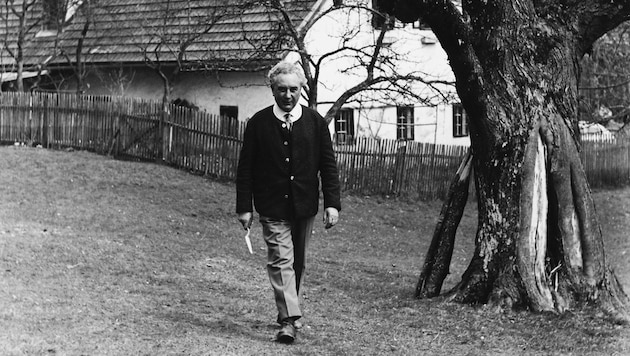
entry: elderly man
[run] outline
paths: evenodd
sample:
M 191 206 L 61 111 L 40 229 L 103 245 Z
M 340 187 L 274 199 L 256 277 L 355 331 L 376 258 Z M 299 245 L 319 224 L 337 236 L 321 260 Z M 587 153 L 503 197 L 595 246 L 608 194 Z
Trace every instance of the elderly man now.
M 336 162 L 326 121 L 315 111 L 298 104 L 302 89 L 307 84 L 302 69 L 293 63 L 280 62 L 269 71 L 269 78 L 275 104 L 259 111 L 249 120 L 245 132 L 237 170 L 237 197 L 236 208 L 239 221 L 246 230 L 251 227 L 254 205 L 263 229 L 263 236 L 268 248 L 267 271 L 274 293 L 278 314 L 277 320 L 281 327 L 276 337 L 277 341 L 291 344 L 296 338 L 296 321 L 302 316 L 299 299 L 306 261 L 306 250 L 312 233 L 313 223 L 319 207 L 319 184 L 320 178 L 325 211 L 323 216 L 325 227 L 330 228 L 338 222 L 340 208 L 340 187 Z

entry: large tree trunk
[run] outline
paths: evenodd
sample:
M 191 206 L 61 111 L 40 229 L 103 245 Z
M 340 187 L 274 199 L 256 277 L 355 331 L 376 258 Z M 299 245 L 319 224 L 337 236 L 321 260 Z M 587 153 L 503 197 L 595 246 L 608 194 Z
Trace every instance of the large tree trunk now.
M 629 12 L 628 6 L 594 1 L 584 4 L 590 13 L 581 13 L 581 5 L 559 7 L 550 1 L 463 1 L 469 19 L 455 24 L 444 21 L 444 17 L 457 16 L 455 6 L 444 6 L 446 1 L 401 1 L 408 6 L 403 13 L 417 9 L 434 30 L 448 54 L 457 79 L 458 93 L 470 118 L 473 165 L 477 195 L 479 220 L 474 255 L 459 284 L 446 294 L 453 300 L 468 303 L 489 303 L 499 308 L 526 307 L 538 311 L 560 312 L 586 304 L 598 304 L 616 321 L 629 321 L 628 299 L 605 260 L 602 236 L 585 173 L 580 160 L 576 126 L 577 114 L 578 60 L 584 51 L 584 38 L 591 33 L 576 31 L 575 25 L 588 18 L 597 26 L 599 19 L 589 16 L 614 6 L 608 21 L 613 18 L 613 10 Z M 451 248 L 429 251 L 418 286 L 417 296 L 433 296 L 438 293 L 444 277 L 427 271 L 444 269 L 434 264 L 450 261 Z M 457 220 L 461 209 L 460 201 L 447 200 L 445 215 Z M 436 229 L 433 246 L 444 240 L 447 246 L 454 233 L 451 229 Z
M 628 321 L 627 298 L 605 260 L 602 237 L 590 191 L 578 153 L 578 147 L 569 126 L 557 113 L 553 104 L 539 105 L 530 102 L 528 108 L 541 113 L 528 112 L 534 119 L 518 130 L 519 134 L 510 136 L 503 145 L 474 160 L 479 220 L 474 256 L 460 283 L 447 294 L 454 300 L 467 303 L 489 303 L 499 308 L 512 307 L 528 307 L 534 310 L 559 312 L 588 303 L 597 303 L 617 321 Z M 418 295 L 430 290 L 434 283 L 428 283 L 420 276 L 425 285 Z M 443 233 L 435 237 L 440 241 L 451 239 L 451 235 Z

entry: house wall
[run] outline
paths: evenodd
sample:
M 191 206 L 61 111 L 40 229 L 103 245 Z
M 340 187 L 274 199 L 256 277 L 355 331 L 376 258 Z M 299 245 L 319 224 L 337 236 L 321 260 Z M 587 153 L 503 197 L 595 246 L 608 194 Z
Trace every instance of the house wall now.
M 452 103 L 459 102 L 454 86 L 439 86 L 441 93 L 437 93 L 429 86 L 417 81 L 413 85 L 413 92 L 423 99 L 412 99 L 389 93 L 384 96 L 377 92 L 365 93 L 354 97 L 352 101 L 345 104 L 344 108 L 354 108 L 355 136 L 396 139 L 396 106 L 414 106 L 414 141 L 443 144 L 470 145 L 469 137 L 453 138 Z M 423 76 L 428 80 L 455 81 L 446 55 L 432 31 L 414 28 L 412 24 L 399 24 L 385 34 L 385 41 L 396 56 L 395 65 L 397 74 Z M 359 48 L 372 45 L 379 34 L 371 25 L 371 13 L 364 11 L 334 11 L 314 25 L 305 39 L 310 53 L 314 54 L 316 61 L 318 55 L 329 53 L 343 46 Z M 318 111 L 324 114 L 343 92 L 360 83 L 366 77 L 365 68 L 359 64 L 355 53 L 341 54 L 327 59 L 321 67 L 318 100 Z M 390 75 L 394 72 L 384 69 L 374 75 Z M 352 35 L 345 34 L 348 28 L 357 29 Z M 299 58 L 295 53 L 288 57 L 296 62 Z M 362 62 L 370 62 L 365 57 Z
M 180 76 L 174 88 L 173 97 L 185 98 L 212 114 L 219 114 L 219 106 L 225 105 L 238 107 L 238 119 L 242 121 L 246 120 L 261 109 L 272 104 L 274 100 L 271 90 L 267 84 L 266 72 L 218 72 L 220 73 L 207 75 L 198 73 L 185 73 Z
M 273 103 L 273 97 L 271 91 L 266 83 L 266 72 L 224 72 L 216 73 L 194 72 L 186 72 L 180 74 L 174 84 L 170 100 L 184 99 L 203 110 L 218 115 L 221 105 L 238 106 L 238 119 L 244 121 L 260 109 Z M 163 85 L 161 80 L 155 72 L 147 68 L 139 67 L 135 68 L 127 68 L 120 74 L 118 70 L 104 71 L 93 73 L 86 80 L 87 94 L 100 95 L 122 95 L 153 100 L 161 100 L 163 93 Z M 72 90 L 75 84 L 71 83 L 63 89 Z
M 414 141 L 448 145 L 455 145 L 470 146 L 470 139 L 468 136 L 464 137 L 453 137 L 453 121 L 452 117 L 453 113 L 451 105 L 439 105 L 435 106 L 414 106 Z M 360 107 L 353 110 L 354 114 L 355 134 L 358 137 L 364 137 L 386 139 L 397 139 L 397 131 L 396 122 L 397 108 L 391 106 L 387 107 L 383 106 L 377 107 Z M 331 125 L 331 134 L 334 134 L 334 125 Z
M 355 132 L 357 136 L 396 139 L 396 107 L 402 105 L 414 105 L 414 137 L 415 141 L 445 144 L 469 144 L 469 138 L 453 138 L 451 103 L 459 101 L 452 86 L 442 86 L 440 96 L 430 86 L 417 82 L 412 91 L 422 97 L 411 100 L 397 95 L 379 96 L 378 92 L 367 93 L 354 98 L 344 106 L 354 109 Z M 225 105 L 238 107 L 238 119 L 244 121 L 262 108 L 273 103 L 272 94 L 266 83 L 266 72 L 189 72 L 178 75 L 170 100 L 183 99 L 212 114 L 219 114 L 219 106 Z M 399 25 L 386 33 L 386 41 L 393 54 L 398 56 L 395 65 L 397 73 L 423 75 L 428 80 L 454 80 L 446 55 L 431 31 L 414 28 L 411 24 Z M 360 48 L 374 42 L 379 33 L 372 28 L 371 22 L 372 14 L 366 11 L 358 12 L 335 11 L 312 26 L 306 38 L 306 43 L 315 60 L 322 55 L 346 46 Z M 138 66 L 132 69 L 128 68 L 120 75 L 92 74 L 87 81 L 89 94 L 122 95 L 157 100 L 162 98 L 163 87 L 159 76 L 149 68 Z M 323 115 L 341 94 L 365 78 L 365 67 L 359 64 L 356 53 L 341 53 L 325 60 L 321 67 L 318 101 L 318 111 Z M 293 53 L 286 58 L 297 62 L 300 57 Z M 391 71 L 384 69 L 378 75 L 392 75 Z M 348 29 L 357 30 L 351 35 L 346 35 Z M 334 124 L 328 127 L 334 134 Z M 109 74 L 118 72 L 114 69 Z

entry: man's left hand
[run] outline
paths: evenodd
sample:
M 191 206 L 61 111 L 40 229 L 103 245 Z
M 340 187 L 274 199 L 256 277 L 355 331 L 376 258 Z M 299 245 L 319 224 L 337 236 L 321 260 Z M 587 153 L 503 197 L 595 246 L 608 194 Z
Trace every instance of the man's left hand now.
M 325 228 L 328 229 L 337 224 L 339 220 L 339 213 L 337 209 L 333 207 L 329 207 L 325 209 L 324 214 L 323 221 L 324 219 Z

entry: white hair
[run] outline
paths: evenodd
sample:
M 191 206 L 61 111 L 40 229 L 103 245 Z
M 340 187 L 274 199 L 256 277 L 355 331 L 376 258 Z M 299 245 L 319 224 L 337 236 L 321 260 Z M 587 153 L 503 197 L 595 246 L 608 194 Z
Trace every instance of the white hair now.
M 273 85 L 277 76 L 283 74 L 293 74 L 297 75 L 299 79 L 302 86 L 306 86 L 306 78 L 301 67 L 298 64 L 287 61 L 282 61 L 272 67 L 268 74 L 268 79 L 271 85 Z

